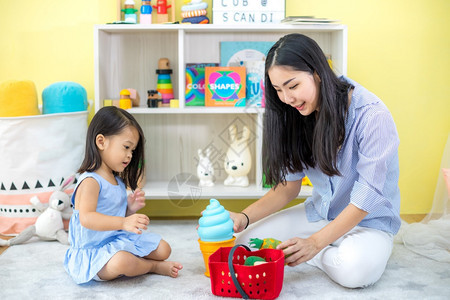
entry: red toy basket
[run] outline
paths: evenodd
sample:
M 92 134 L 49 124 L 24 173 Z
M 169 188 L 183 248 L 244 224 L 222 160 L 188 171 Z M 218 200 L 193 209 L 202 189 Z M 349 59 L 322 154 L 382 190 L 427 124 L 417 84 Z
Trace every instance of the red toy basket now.
M 284 255 L 281 250 L 269 249 L 264 249 L 256 251 L 251 251 L 247 246 L 241 245 L 237 245 L 233 247 L 221 247 L 209 257 L 209 262 L 210 276 L 212 293 L 217 296 L 249 299 L 274 299 L 278 297 L 282 288 L 284 273 Z M 244 266 L 244 260 L 250 256 L 258 256 L 265 259 L 267 263 L 254 266 Z

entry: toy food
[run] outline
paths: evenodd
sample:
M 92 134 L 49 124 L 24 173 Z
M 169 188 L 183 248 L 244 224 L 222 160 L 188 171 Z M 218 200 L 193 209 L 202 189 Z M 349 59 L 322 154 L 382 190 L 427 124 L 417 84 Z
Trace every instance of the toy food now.
M 249 245 L 251 248 L 262 249 L 276 249 L 276 247 L 282 242 L 278 240 L 271 238 L 260 239 L 256 238 L 251 238 L 249 244 Z
M 249 247 L 259 249 L 276 249 L 276 247 L 282 242 L 278 240 L 273 238 L 257 239 L 259 238 L 250 238 L 249 245 Z M 292 254 L 288 254 L 290 255 L 285 256 L 286 259 L 288 257 Z
M 203 213 L 203 216 L 199 220 L 199 224 L 198 233 L 201 240 L 204 241 L 213 242 L 227 240 L 232 238 L 234 233 L 233 228 L 233 221 L 231 220 L 229 212 L 225 210 L 223 206 L 215 199 L 211 199 L 209 204 Z
M 255 266 L 261 264 L 266 263 L 266 260 L 264 258 L 257 256 L 248 256 L 244 262 L 244 265 L 249 266 Z
M 199 222 L 198 233 L 200 237 L 198 241 L 202 252 L 206 269 L 205 276 L 210 277 L 208 259 L 211 254 L 221 247 L 230 247 L 234 246 L 235 238 L 233 235 L 233 222 L 228 211 L 227 212 L 217 199 L 211 199 L 209 204 L 203 212 Z

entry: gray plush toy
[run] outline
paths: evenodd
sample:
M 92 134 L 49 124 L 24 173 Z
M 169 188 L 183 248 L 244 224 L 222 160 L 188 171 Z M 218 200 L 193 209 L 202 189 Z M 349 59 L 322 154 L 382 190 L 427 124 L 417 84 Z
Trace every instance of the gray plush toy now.
M 60 187 L 50 197 L 48 203 L 48 207 L 41 203 L 37 196 L 33 196 L 30 201 L 36 209 L 42 212 L 38 217 L 35 224 L 28 227 L 12 239 L 6 240 L 0 239 L 0 246 L 10 246 L 24 243 L 36 235 L 43 240 L 57 240 L 63 244 L 69 244 L 67 232 L 64 230 L 63 219 L 69 219 L 72 213 L 72 209 L 70 205 L 70 196 L 64 192 L 75 180 L 75 176 L 72 175 L 62 183 Z

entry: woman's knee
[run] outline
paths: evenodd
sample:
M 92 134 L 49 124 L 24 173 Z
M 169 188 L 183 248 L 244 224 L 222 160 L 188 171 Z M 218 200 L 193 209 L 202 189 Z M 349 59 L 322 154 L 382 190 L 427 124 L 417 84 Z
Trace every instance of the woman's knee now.
M 359 240 L 359 238 L 353 239 L 351 238 L 344 242 L 338 248 L 331 247 L 338 251 L 330 251 L 330 256 L 327 260 L 329 267 L 327 272 L 332 279 L 345 287 L 352 288 L 356 288 L 365 287 L 373 284 L 379 280 L 384 272 L 392 249 L 388 239 L 385 240 L 379 239 L 378 243 L 370 245 Z
M 386 265 L 379 262 L 370 261 L 366 259 L 365 261 L 360 261 L 354 260 L 347 262 L 342 265 L 339 273 L 335 275 L 332 279 L 341 285 L 347 288 L 361 288 L 366 287 L 372 285 L 378 281 L 381 277 L 385 270 Z

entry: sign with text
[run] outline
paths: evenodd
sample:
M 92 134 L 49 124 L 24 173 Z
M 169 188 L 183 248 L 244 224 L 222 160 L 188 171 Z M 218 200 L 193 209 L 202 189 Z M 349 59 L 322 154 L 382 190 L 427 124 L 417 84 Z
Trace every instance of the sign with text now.
M 285 1 L 275 0 L 213 0 L 213 24 L 267 24 L 280 23 L 285 17 Z

